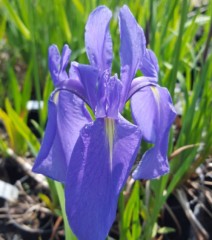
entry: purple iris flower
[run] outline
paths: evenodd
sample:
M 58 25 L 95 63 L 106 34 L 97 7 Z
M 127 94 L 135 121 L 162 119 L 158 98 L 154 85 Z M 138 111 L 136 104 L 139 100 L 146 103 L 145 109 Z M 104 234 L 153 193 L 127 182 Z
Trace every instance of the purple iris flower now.
M 69 65 L 71 51 L 67 45 L 64 46 L 61 56 L 55 44 L 49 47 L 49 68 L 56 89 L 51 95 L 49 101 L 49 108 L 47 127 L 41 148 L 34 165 L 33 170 L 65 184 L 66 213 L 72 230 L 80 240 L 100 240 L 105 239 L 115 218 L 118 198 L 119 194 L 129 175 L 139 150 L 142 137 L 147 141 L 153 143 L 153 147 L 146 152 L 133 174 L 134 179 L 150 179 L 158 177 L 169 171 L 167 152 L 169 130 L 175 117 L 175 112 L 168 90 L 158 85 L 158 65 L 157 58 L 151 50 L 146 49 L 146 42 L 143 30 L 139 26 L 127 6 L 121 8 L 119 14 L 119 21 L 121 41 L 120 53 L 121 63 L 120 81 L 117 75 L 111 76 L 111 66 L 113 57 L 111 36 L 109 30 L 109 25 L 112 14 L 106 6 L 100 6 L 91 13 L 86 25 L 85 38 L 86 50 L 90 65 L 85 65 L 73 62 Z M 127 100 L 131 100 L 131 107 L 134 124 L 126 120 L 121 114 Z M 133 79 L 137 70 L 141 70 L 144 76 Z M 87 105 L 92 110 L 96 120 L 93 120 L 88 110 Z

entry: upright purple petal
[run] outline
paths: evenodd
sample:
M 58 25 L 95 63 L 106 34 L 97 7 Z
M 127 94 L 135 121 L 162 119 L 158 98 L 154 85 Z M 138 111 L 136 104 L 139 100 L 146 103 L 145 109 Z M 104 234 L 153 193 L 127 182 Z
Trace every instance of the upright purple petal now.
M 153 51 L 149 50 L 151 49 L 146 49 L 145 54 L 141 61 L 140 66 L 141 67 L 139 67 L 142 72 L 144 76 L 148 77 L 155 78 L 155 83 L 158 79 L 158 73 L 159 69 L 158 62 L 157 58 Z
M 71 228 L 79 240 L 100 240 L 105 239 L 115 218 L 118 198 L 121 189 L 125 183 L 138 151 L 140 143 L 140 132 L 137 127 L 131 124 L 121 117 L 119 120 L 115 121 L 111 119 L 98 119 L 92 124 L 85 126 L 82 130 L 73 152 L 69 166 L 65 185 L 66 205 L 66 211 Z M 112 127 L 113 139 L 111 140 L 111 136 L 108 136 L 109 127 Z M 111 146 L 111 141 L 114 143 Z
M 108 69 L 104 71 L 98 79 L 97 90 L 97 103 L 95 111 L 95 114 L 96 118 L 102 118 L 107 117 L 107 107 L 108 89 L 108 83 L 110 80 L 110 72 Z
M 99 6 L 91 13 L 87 22 L 85 30 L 86 30 L 85 35 L 85 42 L 87 54 L 90 62 L 92 66 L 97 67 L 99 71 L 101 74 L 104 70 L 112 68 L 111 67 L 112 60 L 113 56 L 112 47 L 112 42 L 109 30 L 109 25 L 112 14 L 110 10 L 107 7 L 103 6 Z
M 68 45 L 66 43 L 63 47 L 61 56 L 60 65 L 60 72 L 65 72 L 70 60 L 71 52 L 71 51 Z
M 49 69 L 54 85 L 56 85 L 58 81 L 58 75 L 60 64 L 60 57 L 61 59 L 59 51 L 56 45 L 51 45 L 48 50 L 48 61 Z
M 118 119 L 119 111 L 120 95 L 122 87 L 122 83 L 121 82 L 117 77 L 116 75 L 111 77 L 110 76 L 110 80 L 108 84 L 108 95 L 107 102 L 108 106 L 107 111 L 107 117 L 115 119 Z
M 81 64 L 75 62 L 71 64 L 74 69 L 76 74 L 77 74 L 77 78 L 80 79 L 81 82 L 85 91 L 84 95 L 87 100 L 87 104 L 95 111 L 95 109 L 97 102 L 97 87 L 99 74 L 96 68 L 93 67 L 89 65 Z
M 41 147 L 40 151 L 36 159 L 33 169 L 34 172 L 41 173 L 57 181 L 64 182 L 66 178 L 66 173 L 72 152 L 79 135 L 81 128 L 86 124 L 91 121 L 91 119 L 84 105 L 83 101 L 76 96 L 67 91 L 63 90 L 55 93 L 49 100 L 49 107 L 48 120 L 44 138 Z
M 69 63 L 71 52 L 70 47 L 69 49 L 68 45 L 64 45 L 61 56 L 60 55 L 59 51 L 56 45 L 53 45 L 49 47 L 49 68 L 52 79 L 55 87 L 61 89 L 66 89 L 74 94 L 75 94 L 82 99 L 88 104 L 89 104 L 89 97 L 87 93 L 86 87 L 87 87 L 84 83 L 84 78 L 80 76 L 79 71 L 78 71 L 76 66 L 80 65 L 79 64 L 75 62 L 71 63 L 71 64 L 68 70 L 67 68 Z M 91 73 L 93 70 L 92 66 L 85 71 L 84 69 L 84 75 L 88 76 L 86 77 L 91 77 Z
M 120 29 L 121 45 L 120 49 L 121 67 L 121 81 L 123 82 L 123 86 L 121 95 L 120 110 L 124 107 L 130 88 L 132 80 L 136 73 L 139 67 L 142 58 L 145 53 L 146 46 L 146 42 L 143 30 L 137 23 L 134 17 L 126 5 L 120 9 L 119 19 Z
M 140 128 L 146 139 L 154 143 L 154 146 L 145 153 L 140 163 L 134 172 L 132 176 L 136 179 L 150 179 L 158 177 L 168 172 L 169 170 L 167 155 L 169 131 L 172 124 L 176 116 L 175 112 L 170 95 L 167 89 L 157 86 L 148 86 L 135 93 L 132 97 L 132 101 L 131 103 L 133 115 L 136 122 Z
M 49 48 L 48 53 L 49 71 L 50 69 L 51 76 L 53 80 L 55 86 L 58 86 L 61 82 L 66 81 L 67 81 L 69 77 L 66 71 L 66 68 L 69 62 L 71 51 L 68 45 L 64 45 L 61 57 L 59 51 L 56 45 L 51 45 Z

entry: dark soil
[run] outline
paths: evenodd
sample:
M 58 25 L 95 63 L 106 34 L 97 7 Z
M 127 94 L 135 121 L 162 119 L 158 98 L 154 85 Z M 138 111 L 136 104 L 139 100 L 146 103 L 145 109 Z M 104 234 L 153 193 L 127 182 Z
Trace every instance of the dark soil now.
M 17 187 L 19 191 L 19 195 L 17 200 L 13 202 L 10 202 L 0 198 L 0 239 L 10 240 L 39 240 L 50 240 L 48 239 L 63 240 L 64 238 L 63 224 L 61 218 L 58 216 L 48 208 L 46 206 L 44 202 L 38 197 L 40 193 L 42 193 L 49 197 L 49 190 L 43 187 L 31 177 L 26 175 L 26 172 L 22 168 L 13 158 L 8 158 L 1 161 L 0 172 L 1 180 L 9 183 Z

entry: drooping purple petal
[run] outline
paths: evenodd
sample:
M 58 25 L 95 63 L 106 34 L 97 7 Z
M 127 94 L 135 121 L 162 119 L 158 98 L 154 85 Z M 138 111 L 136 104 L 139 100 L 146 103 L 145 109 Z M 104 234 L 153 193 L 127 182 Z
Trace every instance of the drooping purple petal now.
M 131 84 L 130 91 L 129 89 L 127 100 L 131 98 L 132 96 L 133 95 L 141 89 L 145 87 L 146 86 L 153 85 L 151 86 L 157 85 L 156 81 L 154 77 L 150 77 L 143 76 L 135 78 L 134 78 Z
M 53 179 L 61 182 L 65 182 L 67 168 L 69 163 L 72 152 L 81 129 L 84 125 L 91 121 L 91 119 L 84 105 L 83 101 L 73 94 L 67 91 L 63 90 L 52 95 L 49 100 L 49 107 L 48 120 L 44 138 L 41 147 L 40 151 L 36 159 L 33 169 L 34 172 L 41 173 Z
M 57 86 L 62 83 L 60 82 L 67 81 L 69 77 L 66 71 L 66 68 L 68 64 L 71 53 L 71 51 L 68 45 L 64 45 L 61 57 L 59 51 L 56 45 L 52 45 L 49 47 L 48 54 L 48 59 L 49 69 L 55 86 Z
M 135 120 L 141 129 L 143 134 L 151 140 L 155 145 L 145 153 L 140 163 L 134 172 L 132 176 L 136 179 L 150 179 L 158 177 L 168 172 L 169 170 L 167 155 L 169 131 L 172 124 L 176 116 L 175 112 L 170 95 L 167 89 L 157 86 L 148 86 L 133 95 L 132 100 L 132 109 Z M 142 100 L 146 102 L 146 104 L 141 104 Z
M 85 126 L 82 130 L 73 152 L 69 166 L 65 185 L 66 207 L 67 216 L 71 227 L 78 239 L 94 240 L 100 240 L 105 239 L 115 218 L 118 198 L 121 189 L 125 183 L 137 153 L 140 143 L 140 132 L 137 127 L 131 124 L 121 117 L 120 119 L 116 121 L 109 119 L 98 119 L 92 124 Z M 108 134 L 110 125 L 114 131 L 113 140 Z M 112 146 L 112 155 L 110 151 Z M 113 143 L 111 146 L 111 140 Z
M 137 23 L 134 17 L 126 5 L 120 9 L 119 20 L 120 29 L 121 45 L 120 49 L 121 67 L 121 79 L 123 86 L 121 95 L 120 110 L 124 107 L 130 88 L 132 80 L 136 73 L 138 69 L 146 49 L 146 42 L 143 30 Z
M 140 127 L 144 140 L 149 141 L 147 142 L 155 143 L 156 139 L 157 131 L 157 120 L 158 122 L 157 116 L 158 108 L 157 103 L 154 97 L 154 93 L 152 91 L 150 86 L 148 87 L 144 87 L 142 88 L 132 96 L 131 100 L 131 104 L 132 116 L 135 123 L 137 125 Z
M 113 56 L 112 47 L 112 42 L 109 30 L 109 25 L 112 14 L 110 10 L 107 7 L 103 6 L 99 6 L 91 13 L 87 22 L 85 30 L 86 30 L 85 35 L 85 42 L 87 55 L 92 66 L 97 67 L 100 73 L 107 69 L 110 69 L 111 67 L 112 60 Z
M 168 131 L 166 132 L 160 140 L 161 141 L 156 142 L 155 146 L 151 148 L 147 151 L 144 154 L 139 164 L 135 170 L 132 175 L 135 180 L 142 179 L 153 179 L 161 176 L 169 172 L 169 165 L 167 156 L 168 138 Z
M 141 61 L 141 63 L 139 67 L 142 72 L 144 76 L 154 78 L 155 82 L 157 81 L 158 73 L 159 69 L 157 57 L 155 56 L 154 52 L 149 49 L 146 49 L 145 54 Z

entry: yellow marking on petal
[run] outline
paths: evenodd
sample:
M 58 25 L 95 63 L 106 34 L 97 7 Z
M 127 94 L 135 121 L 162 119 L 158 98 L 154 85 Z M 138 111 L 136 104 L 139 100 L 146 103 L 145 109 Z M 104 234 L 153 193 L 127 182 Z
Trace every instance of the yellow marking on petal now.
M 115 129 L 115 124 L 114 120 L 109 118 L 105 118 L 105 127 L 108 140 L 109 145 L 109 149 L 110 163 L 111 170 L 112 170 L 112 166 L 113 150 L 114 137 Z
M 151 85 L 151 89 L 155 98 L 157 106 L 157 111 L 156 115 L 158 120 L 157 120 L 159 127 L 161 123 L 161 111 L 160 106 L 161 108 L 160 101 L 160 96 L 159 92 L 156 87 L 152 86 Z
M 157 102 L 159 103 L 160 100 L 160 96 L 158 91 L 156 87 L 152 86 L 151 85 L 151 89 L 154 95 Z
M 54 94 L 53 99 L 54 103 L 57 105 L 58 104 L 59 96 L 59 91 L 58 91 Z

